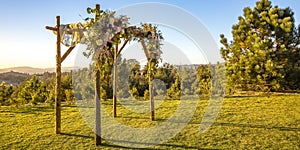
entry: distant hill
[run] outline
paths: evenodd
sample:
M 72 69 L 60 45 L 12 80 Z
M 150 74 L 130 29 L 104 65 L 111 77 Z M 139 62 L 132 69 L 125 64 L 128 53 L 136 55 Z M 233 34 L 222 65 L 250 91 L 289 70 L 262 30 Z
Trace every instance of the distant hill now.
M 55 68 L 36 68 L 25 66 L 21 66 L 23 67 L 16 67 L 8 68 L 0 69 L 0 73 L 13 72 L 25 73 L 33 75 L 31 74 L 41 74 L 45 72 L 55 72 Z M 77 68 L 69 67 L 63 67 L 62 70 L 64 72 L 68 72 L 75 69 Z
M 20 83 L 28 79 L 28 77 L 29 79 L 31 75 L 24 73 L 20 73 L 11 71 L 11 72 L 0 73 L 0 83 L 4 82 L 3 81 L 8 84 L 18 85 Z

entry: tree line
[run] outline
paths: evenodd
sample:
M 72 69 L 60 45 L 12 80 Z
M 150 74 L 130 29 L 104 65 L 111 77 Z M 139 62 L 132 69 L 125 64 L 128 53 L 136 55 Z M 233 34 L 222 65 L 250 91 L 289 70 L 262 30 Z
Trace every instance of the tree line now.
M 225 74 L 225 70 L 223 64 L 219 63 L 214 65 L 209 64 L 205 65 L 197 65 L 196 67 L 193 65 L 174 65 L 166 63 L 159 63 L 154 72 L 153 78 L 151 83 L 153 87 L 154 96 L 161 99 L 179 99 L 185 96 L 207 96 L 211 94 L 212 90 L 212 84 L 215 84 L 215 87 L 219 89 L 216 93 L 221 93 L 222 89 L 217 86 L 223 84 L 225 88 L 225 75 L 223 78 L 221 74 Z M 137 100 L 148 100 L 149 96 L 148 68 L 149 63 L 143 66 L 136 59 L 123 59 L 119 56 L 117 63 L 117 78 L 116 76 L 117 84 L 117 98 L 134 98 Z M 93 71 L 92 67 L 79 70 L 73 72 L 74 88 L 76 99 L 92 99 L 94 95 Z M 113 98 L 113 84 L 112 80 L 113 76 L 112 72 L 113 64 L 106 63 L 102 66 L 100 75 L 101 83 L 101 99 L 105 100 Z M 218 82 L 214 81 L 214 77 L 217 78 L 218 74 L 220 76 Z
M 185 67 L 176 66 L 166 63 L 164 63 L 156 68 L 154 77 L 152 82 L 155 96 L 162 99 L 179 99 L 185 96 L 210 96 L 212 91 L 213 78 L 217 73 L 226 71 L 220 66 L 223 64 L 211 65 L 204 65 Z M 4 82 L 0 83 L 0 105 L 13 105 L 18 106 L 28 104 L 35 105 L 39 103 L 47 103 L 51 105 L 55 102 L 55 73 L 45 73 L 42 75 L 32 75 L 31 77 L 17 85 L 8 84 Z M 149 100 L 148 81 L 147 72 L 148 64 L 143 66 L 137 61 L 133 59 L 119 59 L 117 66 L 118 66 L 117 79 L 118 80 L 117 95 L 120 98 L 134 98 L 137 100 Z M 94 73 L 92 67 L 88 68 L 84 68 L 70 72 L 66 72 L 62 74 L 62 92 L 63 102 L 70 104 L 74 104 L 75 100 L 94 99 Z M 100 75 L 101 83 L 101 100 L 108 100 L 113 98 L 112 71 L 112 66 L 107 64 L 102 66 Z
M 17 85 L 10 84 L 6 83 L 3 80 L 0 86 L 0 106 L 7 105 L 11 105 L 18 106 L 28 104 L 35 105 L 39 103 L 47 103 L 52 105 L 54 103 L 55 97 L 54 89 L 55 85 L 55 75 L 56 74 L 47 72 L 43 74 L 39 74 L 31 75 L 29 78 Z M 62 93 L 64 101 L 68 103 L 68 104 L 72 104 L 74 103 L 74 99 L 72 87 L 71 74 L 69 73 L 63 73 L 62 82 Z

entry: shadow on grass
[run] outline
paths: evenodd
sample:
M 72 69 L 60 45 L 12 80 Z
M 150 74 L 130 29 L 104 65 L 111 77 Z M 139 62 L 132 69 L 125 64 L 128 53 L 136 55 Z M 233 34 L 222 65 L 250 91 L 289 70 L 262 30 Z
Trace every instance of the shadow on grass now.
M 276 126 L 264 125 L 248 124 L 231 123 L 225 122 L 212 122 L 214 123 L 208 122 L 200 122 L 202 121 L 197 122 L 192 120 L 187 124 L 194 124 L 198 125 L 205 124 L 212 124 L 212 126 L 225 126 L 232 127 L 249 128 L 254 128 L 267 129 L 271 129 L 283 131 L 300 131 L 300 128 L 292 127 Z M 172 120 L 173 123 L 186 123 L 179 120 Z M 162 122 L 167 120 L 165 119 L 157 119 L 154 121 L 157 121 Z
M 171 121 L 168 117 L 167 119 L 165 118 L 155 118 L 154 122 L 155 121 L 162 122 L 168 121 L 174 123 L 180 123 L 178 124 L 182 123 L 186 123 L 186 122 L 182 120 L 178 120 L 172 119 Z M 200 125 L 201 121 L 199 121 L 191 119 L 191 120 L 188 121 L 188 124 L 191 124 Z
M 170 118 L 159 118 L 157 117 L 152 121 L 156 122 L 160 122 L 158 123 L 163 122 L 164 122 L 168 121 L 174 123 L 185 123 L 187 122 L 185 122 L 181 120 L 174 120 L 174 119 L 170 121 Z M 116 118 L 121 118 L 132 119 L 136 119 L 147 120 L 151 121 L 150 116 L 149 114 L 149 117 L 145 117 L 133 116 L 119 116 Z M 190 120 L 188 123 L 189 124 L 200 124 L 201 122 L 202 121 L 197 122 L 197 121 Z
M 61 133 L 61 135 L 70 136 L 76 137 L 87 138 L 93 139 L 95 137 L 91 136 L 83 135 L 79 134 L 69 133 Z
M 268 129 L 273 129 L 283 131 L 300 131 L 300 128 L 286 127 L 270 126 L 266 125 L 262 125 L 248 124 L 231 123 L 223 122 L 214 122 L 213 126 L 224 126 L 233 127 L 248 128 L 253 128 Z M 207 121 L 206 123 L 208 123 Z
M 140 119 L 145 120 L 146 119 L 150 120 L 150 114 L 149 117 L 145 117 L 135 116 L 126 115 L 128 116 L 117 116 L 117 118 L 121 118 L 132 119 Z
M 116 140 L 110 139 L 109 141 L 117 142 L 120 143 L 129 144 L 145 146 L 150 146 L 147 148 L 133 148 L 118 146 L 108 143 L 102 144 L 104 146 L 116 148 L 133 149 L 139 149 L 152 150 L 156 149 L 154 150 L 161 149 L 161 150 L 168 149 L 174 149 L 178 148 L 189 149 L 199 149 L 210 150 L 214 150 L 216 149 L 211 149 L 198 147 L 196 146 L 192 146 L 177 144 L 169 143 L 165 143 L 157 145 L 157 143 L 150 143 L 138 142 L 126 141 L 120 140 Z M 165 147 L 163 148 L 153 148 L 153 146 L 156 146 L 154 145 Z
M 267 95 L 231 95 L 223 97 L 226 98 L 254 98 L 265 97 L 269 98 L 271 96 Z
M 259 98 L 263 97 L 267 98 L 274 97 L 278 97 L 291 96 L 289 95 L 277 93 L 268 93 L 270 94 L 265 93 L 267 94 L 253 95 L 228 95 L 223 98 Z M 295 94 L 297 93 L 292 93 Z
M 14 113 L 18 113 L 31 114 L 35 114 L 43 112 L 54 112 L 54 107 L 52 106 L 21 106 L 23 107 L 14 108 L 10 108 L 10 111 Z
M 66 105 L 62 105 L 62 107 L 67 108 L 77 108 L 79 106 L 75 105 L 68 105 L 64 104 Z
M 133 148 L 123 147 L 118 145 L 114 145 L 109 143 L 101 143 L 103 144 L 99 145 L 99 147 L 103 147 L 103 146 L 108 148 L 112 148 L 125 149 L 135 149 Z
M 102 139 L 102 141 L 101 145 L 98 146 L 101 147 L 113 148 L 126 149 L 138 149 L 153 150 L 162 149 L 160 150 L 169 149 L 174 149 L 178 148 L 189 149 L 199 149 L 212 150 L 214 149 L 203 148 L 195 146 L 191 146 L 179 144 L 167 143 L 159 144 L 159 145 L 156 144 L 158 143 L 154 143 L 136 142 L 120 140 L 116 140 L 110 139 L 108 141 L 104 139 Z M 85 135 L 70 133 L 61 133 L 61 135 L 68 136 L 83 138 L 85 138 L 93 140 L 94 138 L 93 136 L 89 136 Z M 150 147 L 144 148 L 136 148 L 126 147 L 114 144 L 109 142 L 109 141 L 116 142 L 121 144 L 123 143 L 128 145 L 128 144 L 145 146 L 149 146 Z M 162 146 L 164 148 L 155 148 L 153 147 L 157 145 L 157 147 L 158 146 Z
M 247 124 L 240 124 L 230 123 L 226 123 L 222 122 L 224 123 L 215 123 L 215 125 L 226 126 L 241 127 L 256 128 L 270 129 L 274 129 L 282 131 L 300 131 L 300 128 L 285 127 L 281 127 L 271 126 L 263 125 Z

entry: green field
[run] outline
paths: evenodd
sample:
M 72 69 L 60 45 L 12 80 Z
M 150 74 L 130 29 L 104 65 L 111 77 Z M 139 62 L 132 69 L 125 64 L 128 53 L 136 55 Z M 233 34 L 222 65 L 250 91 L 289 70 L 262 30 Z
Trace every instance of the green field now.
M 276 95 L 268 97 L 266 96 L 257 96 L 253 97 L 249 96 L 225 98 L 222 108 L 216 120 L 210 129 L 203 133 L 199 133 L 199 126 L 209 100 L 204 99 L 199 101 L 197 109 L 194 116 L 188 125 L 178 134 L 170 140 L 164 143 L 154 147 L 150 147 L 150 149 L 300 149 L 300 95 Z M 76 106 L 64 106 L 62 110 L 62 134 L 58 135 L 54 134 L 54 108 L 49 106 L 21 107 L 23 108 L 5 107 L 0 107 L 0 149 L 115 149 L 124 148 L 103 140 L 103 145 L 98 147 L 93 145 L 93 133 L 81 116 Z M 169 117 L 178 105 L 178 101 L 169 100 L 164 102 L 156 112 L 157 121 L 152 122 L 148 119 L 150 114 L 141 114 L 131 113 L 127 110 L 119 106 L 119 116 L 117 120 L 127 125 L 138 127 L 146 127 L 151 126 L 163 121 Z M 106 109 L 111 109 L 111 102 L 105 102 Z

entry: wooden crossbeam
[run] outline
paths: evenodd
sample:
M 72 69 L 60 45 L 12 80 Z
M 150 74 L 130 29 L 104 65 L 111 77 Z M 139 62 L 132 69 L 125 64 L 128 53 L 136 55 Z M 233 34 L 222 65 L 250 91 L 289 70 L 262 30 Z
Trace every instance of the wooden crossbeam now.
M 148 61 L 149 61 L 150 57 L 150 54 L 148 53 L 146 45 L 144 40 L 142 38 L 140 42 L 143 48 L 143 49 Z
M 71 46 L 73 47 L 69 47 L 69 49 L 65 52 L 61 58 L 60 62 L 61 60 L 61 64 L 72 51 L 75 47 L 76 46 Z
M 56 31 L 59 29 L 55 27 L 46 26 L 45 28 L 49 30 Z
M 128 42 L 130 40 L 126 40 L 125 42 L 120 49 L 119 51 L 118 49 L 117 56 L 118 57 Z

